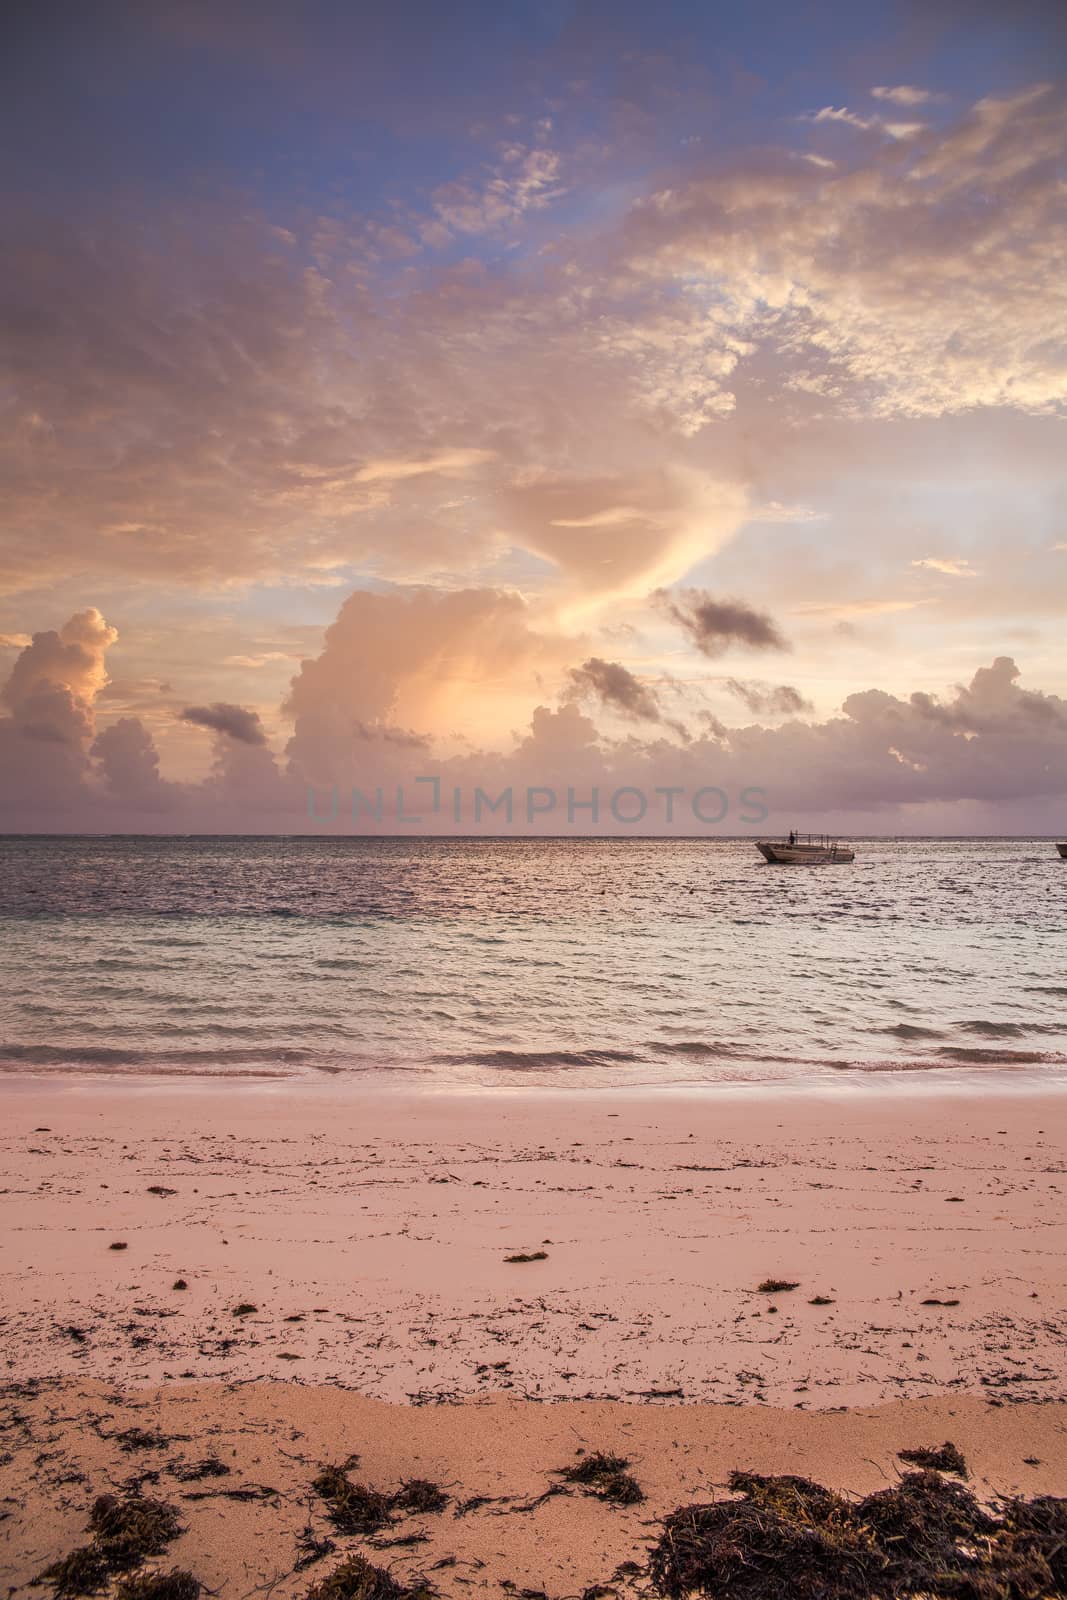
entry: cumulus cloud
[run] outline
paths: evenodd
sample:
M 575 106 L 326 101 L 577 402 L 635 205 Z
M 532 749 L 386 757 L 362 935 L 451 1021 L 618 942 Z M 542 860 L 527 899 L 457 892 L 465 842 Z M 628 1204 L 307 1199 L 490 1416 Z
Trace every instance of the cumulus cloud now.
M 350 781 L 363 762 L 368 731 L 373 731 L 383 752 L 399 753 L 400 741 L 385 734 L 388 729 L 453 726 L 465 717 L 477 724 L 480 706 L 516 683 L 532 698 L 540 671 L 562 671 L 563 657 L 574 649 L 569 639 L 540 631 L 523 597 L 512 591 L 481 589 L 438 590 L 410 587 L 382 592 L 356 591 L 344 602 L 317 658 L 305 659 L 293 680 L 285 708 L 295 727 L 287 748 L 291 769 L 315 781 Z
M 740 600 L 719 599 L 704 591 L 693 589 L 671 592 L 660 591 L 655 597 L 656 601 L 683 630 L 704 656 L 717 657 L 733 646 L 757 650 L 787 651 L 791 647 L 771 617 Z
M 187 707 L 178 714 L 182 721 L 208 729 L 226 738 L 251 746 L 266 744 L 266 737 L 258 712 L 225 702 L 215 702 L 211 705 Z
M 96 737 L 89 752 L 95 760 L 106 789 L 118 802 L 138 810 L 161 811 L 178 804 L 181 792 L 179 786 L 165 782 L 161 776 L 159 755 L 150 732 L 138 718 L 122 717 L 102 730 Z
M 22 649 L 0 694 L 0 702 L 9 710 L 14 725 L 24 736 L 60 743 L 76 743 L 91 734 L 93 723 L 93 701 L 107 682 L 106 653 L 117 637 L 117 631 L 108 625 L 95 607 L 75 615 L 59 630 L 36 633 L 27 647 Z
M 697 707 L 701 735 L 679 743 L 660 732 L 639 680 L 622 664 L 588 657 L 570 686 L 650 727 L 649 737 L 612 738 L 570 698 L 555 709 L 537 701 L 536 674 L 531 675 L 526 728 L 507 748 L 492 742 L 450 754 L 415 724 L 410 731 L 384 714 L 401 697 L 405 644 L 384 664 L 379 649 L 395 636 L 425 639 L 419 668 L 444 665 L 471 630 L 482 633 L 479 654 L 514 651 L 506 636 L 522 632 L 523 608 L 504 596 L 461 594 L 442 606 L 440 596 L 353 596 L 317 660 L 305 662 L 293 685 L 288 712 L 296 719 L 285 770 L 265 743 L 233 736 L 235 706 L 203 706 L 216 737 L 212 770 L 201 783 L 176 784 L 163 777 L 151 733 L 138 719 L 125 717 L 96 730 L 96 695 L 104 674 L 102 649 L 114 633 L 95 612 L 82 613 L 56 635 L 37 635 L 2 690 L 8 714 L 0 720 L 0 811 L 8 828 L 123 828 L 287 832 L 306 820 L 308 786 L 352 785 L 388 796 L 378 827 L 400 827 L 398 806 L 415 800 L 415 777 L 436 774 L 441 790 L 549 785 L 565 795 L 568 788 L 638 786 L 651 794 L 666 786 L 764 789 L 772 807 L 791 816 L 882 814 L 888 827 L 919 825 L 929 806 L 983 805 L 993 819 L 1016 806 L 1061 805 L 1067 797 L 1067 700 L 1023 686 L 1017 662 L 1002 655 L 946 695 L 920 690 L 902 698 L 874 687 L 848 696 L 839 714 L 820 722 L 797 720 L 799 693 L 790 686 L 730 679 L 727 687 L 746 705 L 787 717 L 779 726 L 731 726 Z M 36 722 L 37 671 L 48 657 L 51 686 L 81 700 L 81 711 L 61 741 L 26 733 Z M 459 826 L 452 810 L 432 812 L 424 789 L 422 821 L 435 828 Z M 362 697 L 352 687 L 367 680 L 377 660 L 378 679 Z M 670 831 L 662 817 L 647 817 L 654 830 Z M 383 709 L 377 717 L 357 714 L 374 703 Z M 343 830 L 352 825 L 347 810 L 336 825 Z M 691 816 L 680 830 L 702 831 Z

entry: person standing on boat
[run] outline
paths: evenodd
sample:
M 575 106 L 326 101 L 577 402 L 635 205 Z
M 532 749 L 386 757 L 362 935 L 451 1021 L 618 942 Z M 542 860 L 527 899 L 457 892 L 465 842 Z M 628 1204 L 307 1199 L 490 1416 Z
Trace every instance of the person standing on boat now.
M 789 842 L 790 846 L 794 846 L 796 842 L 796 834 L 795 830 L 790 830 L 789 838 Z

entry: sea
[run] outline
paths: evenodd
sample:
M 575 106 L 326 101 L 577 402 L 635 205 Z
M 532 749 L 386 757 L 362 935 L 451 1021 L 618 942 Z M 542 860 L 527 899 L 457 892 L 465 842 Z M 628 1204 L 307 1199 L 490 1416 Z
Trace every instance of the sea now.
M 888 1073 L 1067 1082 L 1067 867 L 1050 840 L 883 838 L 857 841 L 853 865 L 781 868 L 764 864 L 750 839 L 41 837 L 0 838 L 0 1072 L 320 1080 L 332 1074 L 467 1089 L 842 1083 Z

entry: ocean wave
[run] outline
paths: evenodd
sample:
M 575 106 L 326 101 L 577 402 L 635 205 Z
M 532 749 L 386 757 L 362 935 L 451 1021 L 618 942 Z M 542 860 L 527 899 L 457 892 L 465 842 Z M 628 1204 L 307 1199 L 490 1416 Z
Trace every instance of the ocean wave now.
M 632 1051 L 609 1049 L 575 1051 L 561 1050 L 528 1050 L 497 1049 L 486 1051 L 476 1051 L 439 1054 L 432 1057 L 434 1063 L 444 1065 L 472 1065 L 518 1071 L 573 1067 L 577 1068 L 622 1063 L 638 1063 L 644 1058 Z
M 1067 1055 L 1051 1052 L 954 1046 L 947 1046 L 938 1050 L 937 1054 L 949 1061 L 964 1064 L 1013 1065 L 1058 1065 L 1067 1064 Z

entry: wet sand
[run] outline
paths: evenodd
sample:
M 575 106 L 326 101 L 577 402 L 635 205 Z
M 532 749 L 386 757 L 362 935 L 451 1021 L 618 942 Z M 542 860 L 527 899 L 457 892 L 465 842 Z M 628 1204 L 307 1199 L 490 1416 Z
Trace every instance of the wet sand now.
M 1067 1170 L 1061 1097 L 894 1092 L 852 1095 L 442 1096 L 281 1086 L 75 1084 L 8 1086 L 0 1265 L 2 1361 L 10 1378 L 73 1374 L 129 1384 L 287 1377 L 342 1385 L 390 1402 L 453 1399 L 499 1391 L 536 1398 L 678 1399 L 820 1407 L 967 1390 L 1013 1400 L 1067 1398 Z M 798 1283 L 786 1294 L 759 1293 L 767 1278 Z
M 172 1554 L 221 1594 L 303 1594 L 314 1573 L 293 1573 L 296 1536 L 307 1521 L 328 1532 L 309 1482 L 322 1463 L 360 1454 L 359 1478 L 390 1491 L 412 1475 L 443 1482 L 453 1502 L 440 1516 L 402 1517 L 380 1537 L 428 1539 L 381 1550 L 399 1574 L 429 1570 L 443 1593 L 509 1584 L 560 1595 L 610 1580 L 619 1562 L 640 1561 L 657 1517 L 689 1498 L 710 1496 L 734 1467 L 800 1472 L 860 1493 L 893 1481 L 896 1449 L 955 1439 L 987 1492 L 1067 1492 L 1067 1226 L 1063 1099 L 991 1085 L 985 1094 L 893 1085 L 838 1094 L 452 1095 L 301 1085 L 159 1084 L 65 1079 L 8 1082 L 0 1268 L 6 1425 L 0 1436 L 3 1568 L 16 1593 L 46 1562 L 81 1540 L 92 1495 L 149 1474 L 189 1525 Z M 614 1450 L 631 1458 L 648 1502 L 615 1508 L 576 1491 L 523 1510 L 579 1448 Z M 210 1454 L 231 1468 L 224 1478 L 186 1481 L 174 1469 Z M 126 1448 L 116 1436 L 135 1426 L 161 1439 Z M 459 1518 L 456 1502 L 495 1497 Z M 769 1278 L 797 1287 L 763 1292 Z

